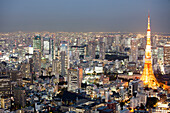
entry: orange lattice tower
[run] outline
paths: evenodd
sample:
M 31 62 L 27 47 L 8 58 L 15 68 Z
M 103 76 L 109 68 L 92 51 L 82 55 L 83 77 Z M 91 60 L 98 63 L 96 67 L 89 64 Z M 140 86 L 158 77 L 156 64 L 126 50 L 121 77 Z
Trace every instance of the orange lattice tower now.
M 147 86 L 154 89 L 158 87 L 159 85 L 154 75 L 152 68 L 152 60 L 151 55 L 152 57 L 151 52 L 151 42 L 150 37 L 151 37 L 150 22 L 150 17 L 148 14 L 148 21 L 147 36 L 147 43 L 145 51 L 145 60 L 144 69 L 142 75 L 140 79 L 144 82 L 144 85 L 149 85 Z

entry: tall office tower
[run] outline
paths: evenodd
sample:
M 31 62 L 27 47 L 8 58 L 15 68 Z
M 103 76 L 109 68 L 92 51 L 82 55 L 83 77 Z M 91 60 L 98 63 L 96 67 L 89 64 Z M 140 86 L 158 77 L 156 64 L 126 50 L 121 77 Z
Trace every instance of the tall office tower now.
M 90 41 L 88 44 L 88 55 L 93 59 L 95 59 L 95 52 L 97 44 L 95 41 Z
M 61 64 L 60 62 L 61 67 L 60 65 L 61 69 L 61 75 L 64 76 L 66 75 L 67 67 L 65 66 L 67 66 L 66 62 L 67 64 L 66 57 L 66 52 L 65 51 L 61 51 L 60 54 L 60 60 Z
M 125 38 L 122 37 L 120 44 L 120 52 L 124 52 L 125 46 L 125 40 L 126 42 Z
M 105 43 L 103 42 L 99 42 L 100 51 L 99 52 L 99 58 L 101 59 L 105 59 Z
M 107 41 L 105 45 L 107 45 L 110 50 L 112 45 L 113 39 L 113 38 L 109 36 L 107 37 Z M 102 42 L 103 42 L 103 41 L 102 40 Z
M 80 37 L 78 37 L 76 41 L 76 45 L 79 46 L 80 46 Z
M 89 41 L 88 44 L 88 54 L 89 56 L 92 55 L 92 41 Z
M 34 50 L 33 57 L 34 70 L 37 74 L 37 71 L 40 77 L 41 71 L 41 52 L 35 52 Z
M 81 46 L 77 46 L 73 47 L 73 46 L 69 49 L 71 49 L 71 53 L 70 58 L 72 61 L 78 61 L 79 59 L 80 52 L 79 54 L 79 52 L 81 48 L 79 47 Z
M 40 35 L 36 35 L 33 40 L 33 49 L 36 50 L 40 50 L 41 52 L 41 36 Z
M 77 60 L 85 58 L 85 57 L 87 53 L 86 54 L 87 50 L 87 45 L 83 45 L 81 46 L 70 46 L 70 53 L 71 51 L 70 58 L 72 60 Z
M 41 45 L 42 47 L 41 42 L 41 36 L 40 35 L 36 35 L 33 40 L 33 52 L 34 50 L 33 56 L 34 68 L 36 68 L 35 71 L 39 73 L 40 76 L 41 73 L 41 50 L 42 52 L 41 47 L 42 49 Z
M 57 79 L 55 83 L 56 83 L 56 86 L 55 91 L 58 92 L 58 88 L 59 78 L 59 68 L 60 70 L 59 64 L 59 60 L 55 59 L 53 59 L 52 64 L 52 75 L 55 75 L 56 79 Z
M 165 73 L 164 70 L 164 46 L 159 46 L 157 47 L 158 49 L 157 54 L 157 58 L 158 66 L 157 67 L 158 71 L 164 74 Z
M 165 74 L 170 74 L 170 44 L 166 44 L 165 46 L 164 44 L 164 64 Z
M 76 69 L 69 69 L 68 72 L 68 91 L 74 91 L 74 93 L 77 88 L 78 90 L 78 72 L 80 72 Z
M 57 73 L 57 60 L 54 60 L 53 58 L 52 65 L 52 75 L 56 75 Z
M 64 41 L 65 42 L 61 42 L 60 47 L 59 57 L 60 63 L 60 69 L 59 74 L 60 72 L 62 76 L 66 76 L 68 74 L 69 64 L 70 66 L 69 61 L 69 47 L 68 43 Z
M 125 47 L 129 47 L 130 49 L 131 45 L 131 37 L 127 37 L 129 38 L 125 38 Z
M 157 57 L 159 63 L 160 62 L 164 63 L 164 46 L 160 46 L 156 47 L 158 48 L 158 52 L 157 55 L 158 53 Z
M 29 80 L 31 76 L 30 75 L 31 71 L 30 73 L 30 63 L 28 62 L 22 62 L 20 69 L 21 73 L 23 74 L 23 78 L 29 78 Z
M 34 70 L 33 65 L 34 67 L 33 63 L 33 59 L 31 58 L 29 59 L 30 69 L 31 80 L 31 84 L 33 84 L 33 80 Z
M 116 51 L 119 51 L 119 49 L 120 39 L 119 41 L 120 36 L 118 35 L 116 35 L 115 42 L 116 47 Z
M 108 38 L 107 37 L 103 37 L 101 40 L 101 42 L 104 42 L 105 44 L 105 51 L 108 51 L 110 47 L 109 46 L 107 43 L 108 43 Z
M 152 63 L 154 70 L 157 70 L 157 65 L 156 67 L 157 63 L 157 54 L 158 56 L 157 51 L 157 47 L 151 47 L 152 57 Z
M 151 42 L 152 40 L 152 45 L 153 47 L 157 47 L 157 43 L 158 35 L 154 35 L 156 36 L 153 36 Z
M 43 55 L 46 56 L 44 57 L 49 59 L 50 53 L 50 38 L 48 37 L 44 37 L 43 40 Z
M 50 49 L 51 47 L 51 51 L 52 59 L 56 59 L 55 56 L 56 58 L 55 53 L 56 53 L 55 50 L 56 49 L 55 44 L 55 35 L 53 35 L 50 41 L 51 42 Z
M 138 53 L 138 40 L 136 38 L 132 38 L 131 43 L 131 50 L 130 61 L 133 62 L 137 63 Z
M 143 69 L 144 61 L 145 49 L 140 47 L 139 49 L 138 47 L 138 65 L 140 73 L 142 73 Z
M 83 79 L 83 68 L 81 67 L 79 67 L 78 78 L 78 88 L 81 88 L 81 84 Z
M 60 60 L 56 59 L 56 55 L 55 52 L 56 54 L 55 48 L 56 50 L 56 45 L 58 44 L 55 44 L 55 35 L 52 35 L 51 43 L 51 47 L 52 61 L 52 74 L 56 76 L 57 80 L 57 93 L 58 91 L 59 76 L 59 68 L 60 70 L 59 65 L 59 61 Z
M 159 87 L 159 85 L 153 73 L 152 66 L 152 60 L 151 55 L 152 57 L 151 52 L 151 43 L 150 36 L 151 38 L 150 34 L 151 36 L 150 23 L 150 16 L 148 16 L 148 21 L 147 36 L 147 43 L 145 51 L 145 60 L 144 69 L 142 75 L 140 79 L 144 82 L 144 85 L 148 85 L 148 87 L 153 88 L 157 88 L 158 85 Z

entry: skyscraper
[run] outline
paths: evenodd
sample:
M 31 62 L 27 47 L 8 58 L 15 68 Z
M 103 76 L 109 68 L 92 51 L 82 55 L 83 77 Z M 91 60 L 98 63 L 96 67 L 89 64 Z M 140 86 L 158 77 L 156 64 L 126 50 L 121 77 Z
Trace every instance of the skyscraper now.
M 44 54 L 46 58 L 48 58 L 50 53 L 50 38 L 48 37 L 44 37 L 43 40 L 43 54 Z
M 41 36 L 40 35 L 36 35 L 33 40 L 33 53 L 34 51 L 33 56 L 33 63 L 35 64 L 34 68 L 36 68 L 33 70 L 37 70 L 34 72 L 38 71 L 39 75 L 41 74 Z
M 97 44 L 95 41 L 89 41 L 88 44 L 88 55 L 93 59 L 95 59 L 95 52 Z
M 61 56 L 60 60 L 61 64 L 61 75 L 64 76 L 65 76 L 67 71 L 67 67 L 66 62 L 67 62 L 66 57 L 66 52 L 65 51 L 61 51 L 60 56 Z
M 78 77 L 79 71 L 76 69 L 69 69 L 68 72 L 68 91 L 73 91 L 74 93 L 77 88 L 78 90 Z
M 81 85 L 83 77 L 83 68 L 81 66 L 78 71 L 78 88 L 81 88 Z
M 131 52 L 130 61 L 135 62 L 137 62 L 138 54 L 138 40 L 136 38 L 132 38 L 131 43 Z
M 66 42 L 63 41 L 60 45 L 60 50 L 59 55 L 60 65 L 59 74 L 60 72 L 62 76 L 66 76 L 68 74 L 69 64 L 69 44 L 65 41 Z
M 39 49 L 37 50 L 41 50 L 41 39 L 40 35 L 38 35 L 34 37 L 33 42 L 33 49 L 35 50 Z
M 153 73 L 152 64 L 152 60 L 151 55 L 152 57 L 151 52 L 151 42 L 150 37 L 151 37 L 150 22 L 150 17 L 148 14 L 148 21 L 147 36 L 147 43 L 145 51 L 145 60 L 144 69 L 142 75 L 140 79 L 144 82 L 144 85 L 148 85 L 148 87 L 155 88 L 158 86 L 159 86 L 159 85 Z
M 52 59 L 55 59 L 55 36 L 52 36 L 52 39 L 50 40 L 51 44 L 50 48 L 51 48 Z
M 167 43 L 164 47 L 164 64 L 165 74 L 170 74 L 170 44 Z
M 105 43 L 103 42 L 99 42 L 100 51 L 99 52 L 99 57 L 100 59 L 104 59 L 105 57 Z

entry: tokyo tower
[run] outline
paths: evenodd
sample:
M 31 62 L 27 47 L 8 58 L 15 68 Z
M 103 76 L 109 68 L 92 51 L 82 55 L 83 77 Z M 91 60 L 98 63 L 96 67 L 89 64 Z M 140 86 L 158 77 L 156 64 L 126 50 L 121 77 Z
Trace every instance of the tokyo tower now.
M 145 62 L 143 71 L 142 75 L 140 79 L 141 80 L 143 81 L 144 85 L 146 85 L 151 88 L 156 89 L 159 85 L 154 75 L 152 67 L 152 60 L 151 55 L 152 57 L 151 52 L 151 42 L 150 37 L 151 37 L 150 22 L 150 17 L 148 14 L 148 20 L 147 35 L 147 43 L 145 51 Z

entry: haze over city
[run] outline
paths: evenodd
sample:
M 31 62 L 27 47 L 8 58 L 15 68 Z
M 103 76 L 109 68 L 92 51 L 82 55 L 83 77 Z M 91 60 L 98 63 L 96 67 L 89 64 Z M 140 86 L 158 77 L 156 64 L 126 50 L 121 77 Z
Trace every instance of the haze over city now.
M 151 25 L 152 32 L 166 32 L 166 33 L 170 32 L 170 17 L 169 13 L 170 9 L 170 1 L 168 0 L 108 0 L 50 0 L 14 0 L 0 0 L 0 16 L 1 14 L 0 23 L 0 32 L 6 32 L 23 31 L 27 32 L 42 31 L 57 32 L 55 31 L 76 32 L 135 32 L 145 32 L 146 28 L 147 19 L 146 18 L 149 10 L 152 19 L 151 21 L 152 27 Z

